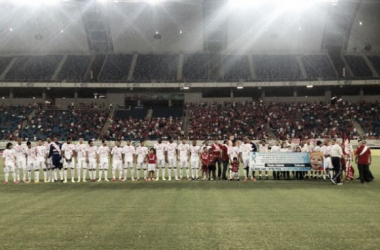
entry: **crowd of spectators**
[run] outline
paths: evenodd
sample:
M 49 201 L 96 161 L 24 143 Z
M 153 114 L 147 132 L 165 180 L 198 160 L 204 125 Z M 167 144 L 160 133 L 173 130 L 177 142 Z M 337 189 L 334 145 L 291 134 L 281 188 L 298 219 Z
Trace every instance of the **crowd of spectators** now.
M 101 81 L 108 82 L 126 82 L 128 79 L 129 70 L 131 66 L 133 55 L 129 54 L 111 54 L 109 55 L 108 55 L 101 73 L 100 76 L 99 80 Z
M 18 107 L 10 106 L 0 106 L 0 140 L 12 140 L 16 139 L 15 134 L 14 132 L 21 129 L 24 121 L 26 121 L 33 110 L 33 106 L 16 106 Z
M 254 55 L 253 58 L 254 69 L 258 80 L 262 80 L 275 81 L 297 79 L 302 79 L 301 71 L 297 62 L 296 56 L 290 55 Z
M 62 141 L 66 140 L 66 137 L 71 136 L 73 140 L 77 140 L 80 138 L 84 138 L 85 140 L 96 139 L 98 138 L 103 127 L 109 115 L 108 110 L 92 109 L 74 109 L 72 110 L 41 110 L 29 121 L 28 125 L 19 131 L 18 135 L 23 138 L 34 140 L 38 138 L 45 139 L 48 137 L 56 137 Z
M 62 68 L 60 72 L 59 71 L 58 79 L 62 81 L 66 81 L 68 82 L 72 81 L 76 82 L 80 82 L 85 80 L 85 76 L 88 69 L 91 61 L 91 57 L 90 56 L 82 55 L 69 55 Z
M 301 57 L 308 78 L 314 80 L 322 78 L 323 79 L 335 79 L 337 78 L 337 74 L 334 68 L 329 59 L 326 55 L 306 55 Z
M 345 57 L 346 61 L 350 68 L 355 78 L 360 78 L 364 77 L 367 78 L 372 77 L 372 73 L 369 67 L 362 56 L 360 56 L 346 55 Z
M 60 62 L 62 60 L 62 56 L 52 55 L 45 56 L 21 56 L 17 58 L 14 64 L 10 70 L 6 75 L 5 80 L 10 81 L 38 81 L 43 82 L 52 80 L 52 77 Z
M 164 54 L 160 55 L 152 54 L 139 54 L 137 60 L 135 69 L 133 77 L 134 81 L 139 82 L 149 82 L 153 81 L 168 82 L 174 82 L 177 78 L 179 54 Z
M 196 82 L 209 81 L 210 79 L 210 56 L 207 54 L 185 54 L 184 56 L 183 69 L 183 81 L 188 82 Z
M 229 55 L 224 57 L 223 66 L 224 64 L 224 80 L 229 81 L 238 81 L 242 80 L 247 81 L 253 80 L 252 79 L 249 62 L 247 56 L 243 55 L 237 56 Z
M 212 138 L 216 138 L 220 139 L 232 137 L 237 138 L 241 138 L 244 136 L 248 136 L 254 139 L 259 139 L 266 137 L 265 130 L 265 122 L 264 118 L 265 114 L 264 110 L 256 108 L 251 102 L 242 102 L 238 103 L 232 102 L 225 102 L 221 103 L 188 103 L 186 106 L 189 112 L 188 135 L 190 139 L 204 140 Z
M 368 103 L 363 102 L 355 108 L 355 118 L 362 127 L 364 130 L 366 134 L 366 138 L 376 139 L 380 139 L 380 102 Z

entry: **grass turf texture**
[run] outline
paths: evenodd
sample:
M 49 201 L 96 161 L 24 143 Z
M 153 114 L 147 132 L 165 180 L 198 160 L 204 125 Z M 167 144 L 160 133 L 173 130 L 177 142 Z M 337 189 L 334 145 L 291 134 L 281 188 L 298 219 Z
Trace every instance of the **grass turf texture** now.
M 358 181 L 339 187 L 328 182 L 314 181 L 259 181 L 255 183 L 233 182 L 203 182 L 173 181 L 169 182 L 139 183 L 129 181 L 125 183 L 60 183 L 38 184 L 0 185 L 0 249 L 277 249 L 380 249 L 380 219 L 379 215 L 380 201 L 380 183 L 377 178 L 373 183 L 363 185 Z M 375 176 L 379 176 L 380 157 L 376 157 L 372 169 Z M 3 182 L 3 172 L 0 181 Z

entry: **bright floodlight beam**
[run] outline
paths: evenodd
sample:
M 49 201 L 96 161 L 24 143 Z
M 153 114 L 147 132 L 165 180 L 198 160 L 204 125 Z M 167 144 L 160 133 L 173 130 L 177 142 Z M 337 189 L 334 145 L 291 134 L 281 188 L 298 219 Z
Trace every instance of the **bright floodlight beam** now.
M 9 2 L 11 3 L 25 5 L 25 4 L 30 5 L 35 5 L 46 4 L 50 5 L 59 3 L 62 0 L 2 0 L 1 2 Z

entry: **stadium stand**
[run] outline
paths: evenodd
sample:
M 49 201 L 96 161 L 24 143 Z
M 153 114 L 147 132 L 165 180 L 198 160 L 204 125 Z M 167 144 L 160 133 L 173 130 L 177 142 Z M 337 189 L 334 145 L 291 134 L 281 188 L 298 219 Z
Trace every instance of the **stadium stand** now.
M 187 54 L 184 56 L 183 73 L 183 81 L 187 82 L 192 81 L 196 82 L 203 81 L 209 81 L 210 79 L 210 58 L 208 54 Z
M 59 63 L 62 59 L 62 56 L 58 55 L 50 55 L 46 56 L 22 56 L 18 57 L 15 63 L 6 76 L 4 80 L 11 81 L 39 81 L 43 82 L 50 81 Z
M 309 79 L 313 79 L 313 80 L 321 78 L 324 79 L 336 79 L 337 75 L 334 69 L 327 56 L 325 55 L 306 55 L 301 57 L 301 58 L 303 62 L 306 73 Z
M 152 117 L 157 118 L 181 118 L 183 115 L 183 109 L 181 108 L 154 108 L 153 111 Z
M 380 76 L 380 56 L 368 56 L 369 61 L 371 62 L 374 68 Z
M 20 129 L 22 128 L 22 124 L 27 118 L 31 113 L 33 109 L 32 107 L 24 106 L 17 107 L 7 106 L 0 106 L 0 140 L 4 140 L 15 139 L 14 135 L 13 137 L 15 131 Z
M 84 81 L 85 79 L 85 75 L 91 61 L 91 57 L 90 56 L 82 55 L 69 55 L 58 76 L 58 79 L 62 81 Z
M 302 75 L 295 56 L 291 55 L 253 55 L 253 61 L 254 67 L 258 80 L 281 80 L 298 79 L 302 79 Z
M 380 137 L 380 105 L 379 101 L 374 103 L 362 103 L 357 107 L 356 108 L 355 118 L 359 123 L 362 127 L 366 133 L 366 138 L 375 139 L 379 139 Z
M 159 55 L 149 54 L 139 54 L 138 56 L 133 78 L 137 82 L 143 82 L 160 81 L 171 82 L 175 81 L 177 77 L 178 67 L 178 60 L 179 56 L 176 54 Z
M 238 81 L 242 80 L 249 81 L 252 79 L 250 69 L 249 62 L 247 56 L 243 55 L 237 56 L 232 55 L 228 55 L 224 57 L 224 80 L 229 81 Z
M 367 78 L 372 77 L 372 73 L 370 69 L 366 63 L 363 57 L 359 56 L 346 55 L 345 58 L 355 78 Z
M 86 140 L 97 139 L 108 117 L 109 113 L 105 110 L 83 109 L 77 109 L 75 110 L 42 110 L 36 116 L 32 118 L 29 124 L 18 133 L 21 137 L 30 139 L 37 138 L 46 139 L 47 136 L 56 137 L 60 140 L 66 140 L 66 136 L 71 136 L 73 140 L 77 140 L 82 137 Z
M 105 61 L 103 69 L 100 75 L 99 80 L 107 82 L 119 82 L 121 81 L 126 82 L 128 79 L 129 70 L 132 62 L 133 55 L 127 54 L 128 55 L 120 54 L 117 55 L 111 54 L 109 56 L 108 54 L 106 61 Z
M 2 74 L 11 61 L 13 59 L 10 57 L 0 57 L 0 75 Z

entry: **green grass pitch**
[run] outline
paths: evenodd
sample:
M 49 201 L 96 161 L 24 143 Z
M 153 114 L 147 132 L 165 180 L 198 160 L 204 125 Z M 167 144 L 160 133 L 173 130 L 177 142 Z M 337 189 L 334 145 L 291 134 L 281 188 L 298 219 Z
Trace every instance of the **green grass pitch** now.
M 233 182 L 203 182 L 173 181 L 169 182 L 139 183 L 70 183 L 0 185 L 0 249 L 275 249 L 343 249 L 380 249 L 380 182 L 377 178 L 373 183 L 361 185 L 358 181 L 339 187 L 328 182 L 314 181 L 259 181 L 255 183 Z M 379 176 L 380 157 L 374 159 L 372 170 L 375 176 Z M 0 181 L 3 182 L 3 174 L 1 170 Z

